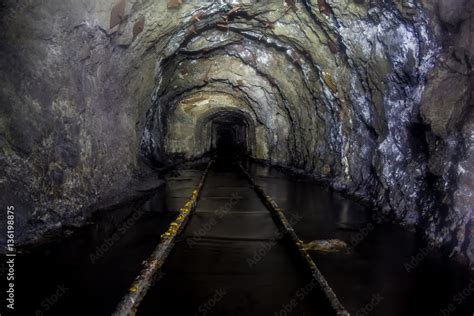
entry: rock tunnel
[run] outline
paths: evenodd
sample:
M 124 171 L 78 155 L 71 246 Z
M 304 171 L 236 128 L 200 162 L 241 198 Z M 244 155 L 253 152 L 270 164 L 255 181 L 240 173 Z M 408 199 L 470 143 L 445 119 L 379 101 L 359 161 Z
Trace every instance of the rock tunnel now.
M 474 118 L 472 93 L 473 37 L 473 7 L 469 0 L 86 0 L 4 0 L 0 5 L 0 180 L 3 253 L 16 256 L 16 309 L 25 315 L 35 311 L 47 314 L 133 315 L 138 311 L 130 301 L 143 303 L 143 315 L 171 311 L 170 307 L 150 300 L 177 303 L 192 297 L 179 313 L 227 315 L 314 315 L 306 306 L 315 302 L 316 314 L 393 315 L 473 315 L 474 226 Z M 223 285 L 206 288 L 209 282 L 193 269 L 177 272 L 187 260 L 204 269 L 200 260 L 212 259 L 220 243 L 198 253 L 204 238 L 198 232 L 217 220 L 207 232 L 228 240 L 262 240 L 268 244 L 277 237 L 266 234 L 268 222 L 254 208 L 267 208 L 290 245 L 290 257 L 303 254 L 302 266 L 281 263 L 286 268 L 269 277 L 294 290 L 309 282 L 299 273 L 308 269 L 318 285 L 315 297 L 289 308 L 293 293 L 285 296 L 280 283 L 268 286 L 278 292 L 274 297 L 256 286 L 249 295 L 244 289 L 235 293 Z M 246 212 L 208 218 L 204 210 L 213 198 L 222 202 L 214 209 L 243 208 Z M 221 260 L 236 269 L 227 285 L 239 288 L 236 275 L 249 268 L 231 254 Z M 262 283 L 270 282 L 262 277 L 283 259 L 274 253 L 265 269 L 250 272 Z M 256 244 L 236 244 L 221 249 L 222 253 L 255 250 Z M 242 191 L 241 198 L 251 200 L 247 206 L 223 200 Z M 169 240 L 165 257 L 147 257 Z M 36 295 L 25 293 L 28 280 L 37 280 Z M 90 305 L 71 310 L 77 299 L 91 301 Z M 41 279 L 39 269 L 52 269 L 49 280 Z M 163 280 L 156 281 L 158 265 L 163 260 Z M 98 292 L 84 297 L 85 282 Z M 182 249 L 188 239 L 199 242 L 199 246 Z M 61 284 L 71 289 L 63 295 L 55 295 Z M 183 286 L 188 296 L 169 295 Z M 439 276 L 439 292 L 429 285 Z M 101 300 L 97 298 L 99 291 L 111 293 Z M 47 292 L 59 299 L 51 305 Z M 94 276 L 76 279 L 74 273 Z M 304 218 L 292 224 L 292 215 Z M 70 268 L 54 266 L 53 260 Z

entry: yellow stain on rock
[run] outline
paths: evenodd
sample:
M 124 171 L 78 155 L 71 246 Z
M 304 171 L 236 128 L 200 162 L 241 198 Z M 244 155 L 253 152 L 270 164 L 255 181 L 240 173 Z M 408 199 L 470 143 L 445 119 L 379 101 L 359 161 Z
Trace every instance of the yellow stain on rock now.
M 323 72 L 323 80 L 324 82 L 333 93 L 336 93 L 338 90 L 337 86 L 334 82 L 332 78 L 329 73 Z

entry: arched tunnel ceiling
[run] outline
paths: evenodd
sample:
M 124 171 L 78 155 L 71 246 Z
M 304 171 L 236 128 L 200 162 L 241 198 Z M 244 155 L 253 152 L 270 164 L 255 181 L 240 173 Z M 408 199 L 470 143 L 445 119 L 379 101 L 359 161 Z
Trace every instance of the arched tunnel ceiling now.
M 334 177 L 357 178 L 369 171 L 370 165 L 360 160 L 376 148 L 375 144 L 384 138 L 388 143 L 397 142 L 393 135 L 408 122 L 413 111 L 413 104 L 419 101 L 421 84 L 435 54 L 435 48 L 427 33 L 427 24 L 421 10 L 415 17 L 405 18 L 395 6 L 374 5 L 368 10 L 367 5 L 350 2 L 319 2 L 266 1 L 258 4 L 214 2 L 199 6 L 188 4 L 178 4 L 167 9 L 183 16 L 183 25 L 171 35 L 161 61 L 160 80 L 156 88 L 154 116 L 149 123 L 158 129 L 149 128 L 154 140 L 145 140 L 150 159 L 156 162 L 167 160 L 160 135 L 167 135 L 164 121 L 179 98 L 187 92 L 205 88 L 211 91 L 216 84 L 232 95 L 237 90 L 251 103 L 250 107 L 256 112 L 263 108 L 283 109 L 290 133 L 288 144 L 280 150 L 287 151 L 270 157 L 276 163 L 287 163 L 309 170 L 318 170 Z M 381 158 L 395 153 L 380 145 L 379 150 Z M 385 111 L 384 104 L 393 103 L 393 114 Z M 394 172 L 399 168 L 392 164 L 385 172 Z M 400 82 L 412 83 L 401 88 Z M 275 157 L 289 157 L 283 162 Z M 272 115 L 267 110 L 264 115 Z
M 47 211 L 53 209 L 72 217 L 104 197 L 106 188 L 119 188 L 150 167 L 160 167 L 176 161 L 176 157 L 198 158 L 206 147 L 196 146 L 195 131 L 204 117 L 213 111 L 230 112 L 237 109 L 252 118 L 255 129 L 255 156 L 276 164 L 297 169 L 327 181 L 331 186 L 367 200 L 404 223 L 424 225 L 426 233 L 434 241 L 456 244 L 456 252 L 472 258 L 474 243 L 468 237 L 472 227 L 472 181 L 474 167 L 468 157 L 473 152 L 472 115 L 469 105 L 469 72 L 472 67 L 469 22 L 464 5 L 444 0 L 428 1 L 340 0 L 196 1 L 186 0 L 152 1 L 118 0 L 50 1 L 20 6 L 9 0 L 0 9 L 2 15 L 1 80 L 1 100 L 7 100 L 0 122 L 5 129 L 5 173 L 33 193 L 23 198 L 36 219 L 51 228 L 58 221 Z M 450 210 L 446 216 L 443 207 Z

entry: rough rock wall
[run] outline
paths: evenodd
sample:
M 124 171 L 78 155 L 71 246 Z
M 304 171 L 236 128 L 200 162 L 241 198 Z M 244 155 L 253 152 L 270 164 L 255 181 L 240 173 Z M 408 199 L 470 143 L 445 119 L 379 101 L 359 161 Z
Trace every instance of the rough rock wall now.
M 468 0 L 440 0 L 433 3 L 426 1 L 425 5 L 431 15 L 431 28 L 442 47 L 436 64 L 428 77 L 420 108 L 420 114 L 424 127 L 422 134 L 427 164 L 426 179 L 429 192 L 434 194 L 434 198 L 422 207 L 422 226 L 428 236 L 439 244 L 447 245 L 453 254 L 460 254 L 463 258 L 467 258 L 472 265 L 474 261 L 474 110 L 473 88 L 474 42 L 474 8 Z
M 17 234 L 20 241 L 40 237 L 45 233 L 59 229 L 64 225 L 80 223 L 93 205 L 127 184 L 137 170 L 140 144 L 145 112 L 151 105 L 150 94 L 155 84 L 155 59 L 149 55 L 119 42 L 116 35 L 120 31 L 110 28 L 111 11 L 114 1 L 62 1 L 2 1 L 0 35 L 0 98 L 1 188 L 2 204 L 15 205 L 17 220 Z
M 140 156 L 150 165 L 164 165 L 174 161 L 177 152 L 189 157 L 202 154 L 195 142 L 181 142 L 180 137 L 204 121 L 209 105 L 198 98 L 186 105 L 191 108 L 188 130 L 175 122 L 183 117 L 182 105 L 198 94 L 228 96 L 228 109 L 236 97 L 254 121 L 262 155 L 273 163 L 297 168 L 329 181 L 333 186 L 369 200 L 404 223 L 420 227 L 436 243 L 447 245 L 457 254 L 473 262 L 473 142 L 473 128 L 471 88 L 472 68 L 472 13 L 468 1 L 357 0 L 175 1 L 132 1 L 128 0 L 76 1 L 44 0 L 38 3 L 9 1 L 2 7 L 1 88 L 2 115 L 1 130 L 3 175 L 14 201 L 25 201 L 20 209 L 47 228 L 75 216 L 110 192 L 125 185 L 135 173 L 147 171 L 140 163 Z M 225 109 L 225 99 L 210 106 Z

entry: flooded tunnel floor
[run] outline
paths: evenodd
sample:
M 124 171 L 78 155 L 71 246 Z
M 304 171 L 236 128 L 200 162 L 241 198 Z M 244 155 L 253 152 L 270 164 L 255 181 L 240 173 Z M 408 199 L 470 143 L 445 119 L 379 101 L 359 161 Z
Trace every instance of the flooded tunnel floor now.
M 216 164 L 211 170 L 206 180 L 197 208 L 180 239 L 167 260 L 162 279 L 146 296 L 137 315 L 153 315 L 157 313 L 185 315 L 268 315 L 279 314 L 283 304 L 288 304 L 293 299 L 299 301 L 287 315 L 325 315 L 318 312 L 318 298 L 312 293 L 303 297 L 298 296 L 300 290 L 312 281 L 302 273 L 303 267 L 294 257 L 274 222 L 270 213 L 261 201 L 243 173 L 235 166 Z
M 17 257 L 17 278 L 16 282 L 17 302 L 16 314 L 21 315 L 95 315 L 111 315 L 122 297 L 142 267 L 142 262 L 146 260 L 169 225 L 176 217 L 179 209 L 190 196 L 192 191 L 199 181 L 206 165 L 198 165 L 190 168 L 169 172 L 166 177 L 166 186 L 162 187 L 145 202 L 140 201 L 109 210 L 99 212 L 95 217 L 92 224 L 81 229 L 71 236 L 39 247 Z M 58 298 L 57 293 L 61 294 Z
M 366 315 L 447 315 L 445 311 L 452 310 L 449 315 L 472 315 L 474 311 L 473 291 L 466 291 L 473 277 L 464 269 L 433 251 L 425 251 L 426 245 L 412 234 L 393 224 L 377 224 L 370 221 L 370 210 L 318 184 L 288 175 L 274 168 L 250 164 L 251 174 L 286 213 L 287 218 L 297 218 L 292 227 L 304 242 L 325 239 L 340 239 L 355 247 L 350 254 L 309 252 L 344 306 L 353 314 Z M 269 214 L 243 176 L 230 170 L 217 168 L 212 170 L 195 214 L 163 269 L 162 278 L 148 293 L 139 312 L 143 315 L 155 314 L 159 311 L 187 315 L 203 314 L 211 304 L 216 315 L 244 314 L 250 310 L 260 315 L 273 315 L 306 281 L 304 276 L 296 272 L 299 263 L 292 259 L 286 246 L 275 242 L 276 228 Z M 17 315 L 36 315 L 38 311 L 46 315 L 110 315 L 142 267 L 142 261 L 148 257 L 171 221 L 176 217 L 177 211 L 190 196 L 203 171 L 204 165 L 191 168 L 183 168 L 168 174 L 166 187 L 161 189 L 147 201 L 102 212 L 93 224 L 60 241 L 43 246 L 17 257 Z M 293 310 L 295 315 L 316 315 L 318 300 L 306 299 Z M 127 213 L 140 214 L 124 225 L 120 220 Z M 215 210 L 222 214 L 215 225 Z

